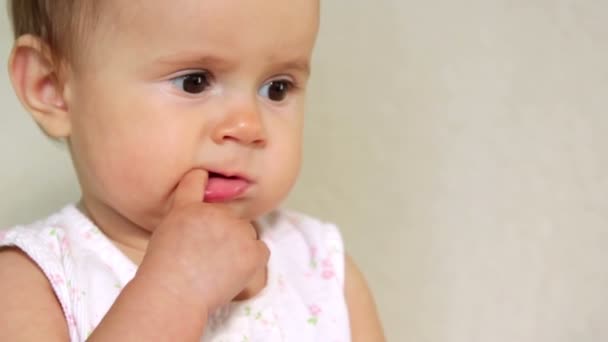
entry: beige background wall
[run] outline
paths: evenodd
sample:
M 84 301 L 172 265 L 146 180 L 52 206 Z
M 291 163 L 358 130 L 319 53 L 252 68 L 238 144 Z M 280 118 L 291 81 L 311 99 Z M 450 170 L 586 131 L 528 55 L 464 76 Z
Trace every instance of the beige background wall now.
M 315 62 L 306 139 L 306 164 L 299 184 L 290 201 L 292 206 L 341 224 L 349 249 L 371 281 L 390 341 L 527 341 L 608 341 L 608 2 L 601 0 L 507 0 L 465 1 L 324 0 L 323 25 Z M 46 140 L 17 105 L 4 74 L 0 76 L 0 226 L 36 218 L 77 197 L 78 192 L 66 152 Z M 7 19 L 0 16 L 0 63 L 5 64 L 10 42 Z

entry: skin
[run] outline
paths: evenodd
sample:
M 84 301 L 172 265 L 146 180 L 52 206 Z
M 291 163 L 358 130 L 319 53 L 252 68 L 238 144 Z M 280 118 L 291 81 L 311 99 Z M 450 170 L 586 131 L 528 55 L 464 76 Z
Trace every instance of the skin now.
M 252 297 L 265 286 L 268 249 L 258 238 L 252 221 L 277 207 L 295 183 L 300 165 L 305 94 L 311 56 L 318 28 L 318 2 L 307 0 L 176 1 L 148 0 L 104 4 L 98 25 L 87 40 L 86 57 L 57 65 L 37 37 L 23 36 L 16 41 L 8 70 L 17 95 L 42 129 L 50 136 L 67 140 L 82 191 L 80 207 L 127 256 L 140 266 L 134 280 L 125 288 L 89 340 L 198 340 L 210 312 L 227 301 Z M 44 275 L 25 255 L 14 249 L 0 251 L 0 279 L 11 279 L 0 283 L 0 321 L 12 323 L 0 327 L 0 340 L 66 340 L 68 335 L 61 309 Z M 354 341 L 380 341 L 384 339 L 371 294 L 354 263 L 346 257 L 346 292 Z M 233 200 L 214 204 L 202 202 L 210 171 L 241 175 L 252 183 L 246 192 Z M 207 84 L 194 93 L 183 83 L 195 77 Z M 286 90 L 279 98 L 268 92 L 270 85 L 282 84 Z M 18 329 L 35 317 L 37 329 Z M 164 308 L 178 306 L 184 309 L 178 313 Z

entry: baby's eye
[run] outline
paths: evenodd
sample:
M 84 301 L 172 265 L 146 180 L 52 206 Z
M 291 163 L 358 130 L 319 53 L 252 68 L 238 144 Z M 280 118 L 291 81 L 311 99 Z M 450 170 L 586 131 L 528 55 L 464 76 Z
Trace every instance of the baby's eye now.
M 210 86 L 210 82 L 208 73 L 204 72 L 197 72 L 177 77 L 171 80 L 177 88 L 185 92 L 192 94 L 199 94 L 206 90 L 206 88 Z
M 275 102 L 279 102 L 283 101 L 286 97 L 288 93 L 293 87 L 293 83 L 287 80 L 275 80 L 277 81 L 272 81 L 262 86 L 262 87 L 259 91 L 259 95 L 266 97 Z

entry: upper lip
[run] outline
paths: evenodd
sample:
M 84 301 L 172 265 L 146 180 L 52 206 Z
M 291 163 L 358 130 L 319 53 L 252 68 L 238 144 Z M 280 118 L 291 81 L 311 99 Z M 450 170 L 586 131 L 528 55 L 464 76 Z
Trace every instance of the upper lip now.
M 251 183 L 252 179 L 247 175 L 243 173 L 238 171 L 234 171 L 215 169 L 206 169 L 210 177 L 213 174 L 223 176 L 221 177 L 230 178 L 238 178 L 246 181 Z

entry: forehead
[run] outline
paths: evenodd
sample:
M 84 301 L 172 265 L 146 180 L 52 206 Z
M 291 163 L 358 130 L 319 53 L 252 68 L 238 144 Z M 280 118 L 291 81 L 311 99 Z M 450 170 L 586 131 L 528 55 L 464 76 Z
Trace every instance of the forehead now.
M 104 31 L 104 25 L 108 25 L 110 32 L 105 32 L 105 37 L 117 48 L 121 42 L 131 48 L 136 48 L 142 55 L 156 51 L 179 51 L 185 49 L 211 50 L 228 55 L 276 51 L 303 53 L 312 50 L 318 26 L 319 14 L 318 0 L 147 0 L 134 0 L 128 1 L 114 0 L 106 3 L 102 22 L 99 28 Z

